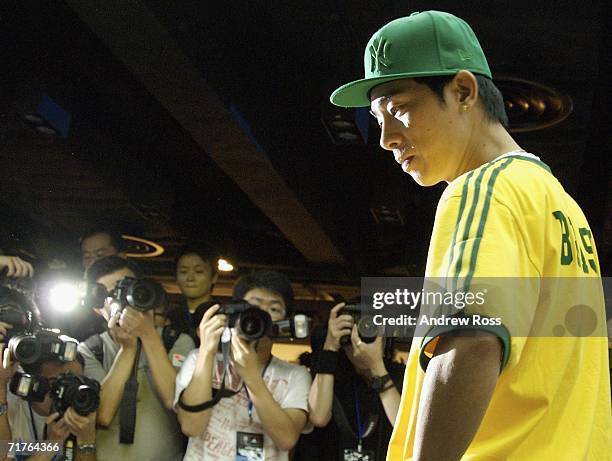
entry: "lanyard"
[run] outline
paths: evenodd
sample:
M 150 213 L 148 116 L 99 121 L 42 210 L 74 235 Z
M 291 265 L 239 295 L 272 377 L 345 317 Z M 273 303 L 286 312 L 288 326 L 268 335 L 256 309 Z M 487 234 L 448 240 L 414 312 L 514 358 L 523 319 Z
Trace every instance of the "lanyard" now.
M 353 387 L 355 399 L 355 408 L 357 428 L 358 442 L 358 451 L 361 452 L 362 440 L 365 434 L 366 430 L 365 424 L 361 423 L 360 405 L 358 395 L 357 388 L 354 382 Z
M 248 390 L 248 388 L 243 384 L 247 396 L 248 402 L 248 406 L 249 424 L 253 423 L 252 422 L 252 417 L 253 403 L 250 397 Z M 262 378 L 262 380 L 272 360 L 272 355 L 262 370 L 262 375 L 261 373 Z
M 40 440 L 38 436 L 38 434 L 35 423 L 33 415 L 32 407 L 30 402 L 28 402 L 28 404 L 30 416 L 32 428 L 35 440 L 38 441 Z M 45 423 L 43 434 L 43 440 L 47 439 L 47 426 Z

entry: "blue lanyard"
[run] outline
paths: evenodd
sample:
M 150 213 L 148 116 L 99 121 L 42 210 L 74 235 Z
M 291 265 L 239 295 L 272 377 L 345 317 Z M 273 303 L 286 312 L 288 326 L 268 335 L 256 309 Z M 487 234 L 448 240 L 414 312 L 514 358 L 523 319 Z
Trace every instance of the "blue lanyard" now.
M 248 404 L 248 408 L 249 422 L 251 425 L 252 421 L 252 417 L 253 403 L 250 398 L 249 391 L 248 393 L 248 388 L 243 384 L 249 402 Z M 262 380 L 272 360 L 272 355 L 264 367 L 261 374 L 262 378 Z
M 361 444 L 366 428 L 364 423 L 363 426 L 361 422 L 360 407 L 358 394 L 356 385 L 353 383 L 354 394 L 355 398 L 355 405 L 356 419 L 358 435 L 358 442 L 360 448 Z M 361 449 L 358 450 L 361 451 Z

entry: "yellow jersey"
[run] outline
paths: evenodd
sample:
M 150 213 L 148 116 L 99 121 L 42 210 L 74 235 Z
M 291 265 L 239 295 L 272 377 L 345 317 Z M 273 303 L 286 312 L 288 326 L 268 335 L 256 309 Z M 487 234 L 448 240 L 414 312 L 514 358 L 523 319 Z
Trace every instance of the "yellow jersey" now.
M 517 324 L 487 329 L 498 336 L 503 345 L 502 369 L 491 401 L 479 429 L 461 460 L 468 461 L 579 461 L 602 461 L 610 459 L 612 426 L 609 371 L 603 291 L 597 254 L 591 231 L 583 212 L 551 173 L 548 167 L 533 155 L 512 153 L 500 157 L 458 177 L 447 186 L 438 204 L 427 260 L 426 278 L 460 279 L 462 283 L 495 277 L 515 278 L 526 282 L 530 289 L 518 292 L 514 301 L 506 308 L 513 312 L 501 312 L 506 320 L 517 319 Z M 387 456 L 388 461 L 412 460 L 419 399 L 428 361 L 432 357 L 438 337 L 456 326 L 432 327 L 425 335 L 414 336 L 407 363 L 400 406 Z M 597 322 L 586 334 L 574 333 L 566 311 L 560 321 L 561 314 L 554 309 L 561 305 L 579 307 L 572 312 L 583 320 L 585 311 Z M 588 280 L 589 290 L 574 290 L 576 280 Z M 539 323 L 538 333 L 528 329 Z M 492 315 L 484 307 L 483 315 Z

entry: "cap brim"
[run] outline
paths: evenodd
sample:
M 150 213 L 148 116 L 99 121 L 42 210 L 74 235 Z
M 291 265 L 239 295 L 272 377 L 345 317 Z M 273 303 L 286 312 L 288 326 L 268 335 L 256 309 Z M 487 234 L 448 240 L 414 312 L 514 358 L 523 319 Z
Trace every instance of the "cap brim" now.
M 369 94 L 372 88 L 382 83 L 408 77 L 404 74 L 396 74 L 394 75 L 387 75 L 383 77 L 376 77 L 357 80 L 346 84 L 340 87 L 333 92 L 330 97 L 330 102 L 336 106 L 347 107 L 365 107 L 370 105 Z
M 330 102 L 336 106 L 345 107 L 363 107 L 370 106 L 370 93 L 373 88 L 379 85 L 390 81 L 408 78 L 456 74 L 461 69 L 445 69 L 445 70 L 434 72 L 412 72 L 387 75 L 380 77 L 374 77 L 357 80 L 346 84 L 335 90 L 330 97 Z

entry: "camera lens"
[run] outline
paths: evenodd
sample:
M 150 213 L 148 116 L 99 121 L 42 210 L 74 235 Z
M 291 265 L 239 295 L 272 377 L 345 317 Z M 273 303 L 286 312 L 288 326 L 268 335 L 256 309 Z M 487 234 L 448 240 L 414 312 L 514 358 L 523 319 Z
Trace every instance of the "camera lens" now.
M 132 296 L 134 304 L 139 307 L 143 307 L 148 306 L 151 302 L 153 295 L 151 291 L 147 285 L 137 283 L 132 291 Z
M 97 409 L 99 405 L 99 394 L 97 390 L 87 385 L 81 385 L 75 393 L 71 405 L 79 415 L 86 416 Z
M 14 337 L 9 343 L 9 347 L 13 360 L 17 361 L 23 364 L 33 364 L 39 360 L 41 353 L 41 348 L 39 343 L 34 336 Z
M 156 282 L 151 280 L 138 280 L 131 283 L 128 288 L 126 298 L 129 305 L 139 310 L 144 311 L 152 309 L 162 305 L 165 298 L 165 293 L 162 286 Z
M 238 334 L 248 340 L 254 340 L 259 339 L 265 335 L 269 330 L 271 326 L 271 319 L 268 313 L 256 308 L 250 308 L 240 314 L 240 317 L 238 323 Z
M 377 336 L 379 332 L 379 328 L 374 322 L 372 316 L 367 315 L 360 318 L 357 326 L 359 335 L 361 340 L 366 343 L 371 343 L 375 341 Z

